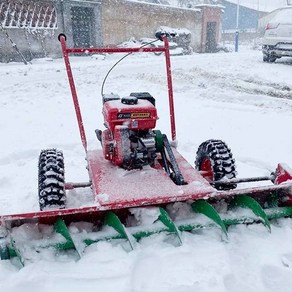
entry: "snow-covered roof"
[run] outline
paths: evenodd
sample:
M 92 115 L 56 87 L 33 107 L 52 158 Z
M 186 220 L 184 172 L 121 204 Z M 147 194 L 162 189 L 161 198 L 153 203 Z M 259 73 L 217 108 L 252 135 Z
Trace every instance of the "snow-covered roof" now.
M 198 8 L 199 9 L 194 8 L 190 8 L 178 6 L 177 0 L 168 0 L 166 1 L 170 4 L 166 4 L 165 0 L 164 3 L 162 3 L 162 0 L 157 1 L 155 0 L 127 0 L 125 1 L 140 3 L 151 5 L 153 5 L 158 6 L 156 5 L 170 7 L 178 9 L 190 10 L 191 9 L 193 11 L 198 11 L 199 13 L 200 9 Z M 156 3 L 159 2 L 161 3 Z
M 218 8 L 222 9 L 225 7 L 219 4 L 196 4 L 198 5 L 194 5 L 193 7 L 198 8 L 207 7 Z
M 10 28 L 18 28 L 41 29 L 57 29 L 57 15 L 56 10 L 54 6 L 51 2 L 41 1 L 41 3 L 37 1 L 11 1 L 6 0 L 1 1 L 0 8 L 0 22 L 3 27 Z
M 186 28 L 174 28 L 166 26 L 160 26 L 157 31 L 157 32 L 161 32 L 166 33 L 178 35 L 190 35 L 191 33 L 191 31 Z

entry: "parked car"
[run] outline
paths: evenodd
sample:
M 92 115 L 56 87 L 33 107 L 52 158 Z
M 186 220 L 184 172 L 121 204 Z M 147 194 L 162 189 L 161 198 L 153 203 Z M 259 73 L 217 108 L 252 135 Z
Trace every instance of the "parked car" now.
M 280 9 L 278 13 L 273 17 L 267 25 L 265 33 L 263 40 L 262 53 L 263 51 L 263 61 L 266 62 L 272 63 L 278 58 L 285 56 L 292 57 L 292 5 L 291 7 L 287 7 Z

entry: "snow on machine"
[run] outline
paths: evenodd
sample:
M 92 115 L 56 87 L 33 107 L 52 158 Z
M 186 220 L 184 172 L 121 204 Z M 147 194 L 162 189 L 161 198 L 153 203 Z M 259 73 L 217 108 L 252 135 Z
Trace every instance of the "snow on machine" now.
M 2 260 L 14 258 L 23 265 L 31 260 L 32 250 L 37 256 L 42 249 L 62 251 L 71 250 L 77 257 L 81 257 L 86 246 L 102 240 L 121 240 L 124 246 L 133 249 L 137 240 L 162 232 L 173 235 L 175 244 L 183 244 L 182 232 L 188 232 L 204 228 L 220 227 L 224 238 L 228 236 L 227 227 L 233 224 L 262 222 L 270 232 L 270 220 L 292 215 L 292 171 L 286 164 L 278 164 L 277 169 L 270 176 L 249 178 L 236 178 L 235 160 L 230 149 L 223 141 L 211 139 L 202 143 L 198 149 L 194 167 L 179 153 L 175 146 L 176 138 L 175 114 L 168 40 L 168 34 L 161 32 L 155 36 L 164 43 L 164 47 L 118 48 L 67 48 L 65 34 L 59 36 L 80 133 L 81 141 L 84 148 L 88 167 L 89 181 L 84 183 L 69 183 L 65 181 L 64 159 L 62 151 L 55 149 L 42 150 L 39 157 L 39 187 L 38 191 L 40 211 L 21 214 L 0 215 L 0 254 Z M 171 136 L 171 141 L 155 127 L 158 116 L 155 104 L 156 98 L 148 92 L 129 92 L 128 96 L 120 96 L 113 94 L 102 94 L 104 124 L 106 129 L 96 129 L 96 135 L 103 149 L 88 150 L 86 136 L 69 58 L 69 54 L 108 53 L 137 53 L 161 52 L 165 55 Z M 94 197 L 91 205 L 68 208 L 66 204 L 69 189 L 90 187 Z M 266 185 L 246 188 L 236 188 L 239 183 L 270 181 Z

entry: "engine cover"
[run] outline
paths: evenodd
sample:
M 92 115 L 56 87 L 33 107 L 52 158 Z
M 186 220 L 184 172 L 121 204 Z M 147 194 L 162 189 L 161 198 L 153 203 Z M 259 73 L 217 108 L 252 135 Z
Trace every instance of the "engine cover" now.
M 121 102 L 127 100 L 125 97 L 121 100 L 110 100 L 105 102 L 103 108 L 103 113 L 104 117 L 105 125 L 111 132 L 114 132 L 114 128 L 118 125 L 123 125 L 127 126 L 129 130 L 143 130 L 154 129 L 156 125 L 156 120 L 158 119 L 156 107 L 148 100 L 144 99 L 138 99 L 137 103 L 133 103 Z M 130 101 L 133 97 L 129 97 Z
M 117 95 L 104 96 L 103 112 L 104 118 L 104 123 L 107 129 L 102 132 L 101 137 L 103 152 L 105 159 L 112 161 L 116 165 L 128 169 L 134 169 L 141 168 L 145 165 L 153 165 L 156 157 L 156 138 L 153 130 L 156 125 L 156 121 L 158 118 L 155 106 L 155 99 L 148 93 L 133 93 L 129 96 L 127 96 L 120 99 Z

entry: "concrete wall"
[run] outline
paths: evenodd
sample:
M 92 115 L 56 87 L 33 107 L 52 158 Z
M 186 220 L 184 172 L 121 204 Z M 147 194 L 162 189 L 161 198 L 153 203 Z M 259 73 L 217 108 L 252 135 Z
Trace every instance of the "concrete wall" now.
M 5 29 L 13 41 L 28 60 L 40 57 L 57 57 L 61 56 L 61 52 L 60 45 L 57 39 L 59 33 L 64 32 L 67 36 L 67 42 L 69 47 L 73 47 L 72 12 L 72 7 L 88 7 L 93 9 L 93 14 L 91 38 L 91 42 L 93 46 L 102 46 L 116 45 L 128 40 L 132 37 L 138 39 L 142 37 L 148 37 L 153 38 L 156 30 L 161 26 L 165 26 L 177 29 L 182 28 L 188 29 L 191 33 L 191 45 L 195 52 L 205 52 L 204 48 L 206 43 L 206 24 L 209 20 L 218 22 L 216 36 L 218 42 L 220 39 L 221 16 L 222 10 L 215 7 L 200 7 L 191 9 L 181 8 L 152 4 L 122 0 L 84 0 L 80 1 L 76 0 L 44 0 L 37 3 L 50 3 L 55 6 L 57 13 L 57 29 L 46 29 L 32 30 L 21 28 L 7 28 Z M 0 31 L 0 61 L 5 62 L 12 61 L 21 61 L 21 58 L 13 48 L 10 41 L 6 38 L 4 33 Z M 18 0 L 19 3 L 31 2 L 33 0 Z
M 89 7 L 93 8 L 94 14 L 93 24 L 92 43 L 94 45 L 102 45 L 101 14 L 101 6 L 99 1 L 87 1 L 85 0 L 81 1 L 69 0 L 65 1 L 55 0 L 47 0 L 40 3 L 50 3 L 55 6 L 57 13 L 57 23 L 58 21 L 57 29 L 40 29 L 36 30 L 21 28 L 4 28 L 13 42 L 15 42 L 18 48 L 28 61 L 34 58 L 47 57 L 57 57 L 61 56 L 61 50 L 59 41 L 57 40 L 57 36 L 61 33 L 66 32 L 68 45 L 73 47 L 71 11 L 71 8 L 75 6 L 82 7 Z M 0 62 L 19 61 L 23 60 L 12 46 L 10 41 L 3 32 L 0 31 Z M 19 3 L 31 2 L 31 0 L 24 0 Z
M 56 40 L 59 30 L 59 22 L 58 24 L 58 29 L 42 29 L 20 28 L 4 28 L 4 31 L 0 29 L 0 61 L 4 62 L 15 61 L 21 61 L 21 58 L 16 51 L 12 46 L 10 39 L 16 44 L 18 48 L 23 54 L 27 60 L 31 60 L 32 58 L 45 57 L 51 57 L 55 56 L 56 46 Z M 60 12 L 57 8 L 57 20 L 61 19 Z M 42 1 L 45 3 L 52 3 L 56 6 L 56 1 Z M 30 1 L 22 0 L 22 3 L 32 2 Z M 7 33 L 10 38 L 8 40 L 6 33 Z
M 191 44 L 196 50 L 200 48 L 201 36 L 201 24 L 202 20 L 200 10 L 196 9 L 191 10 L 191 9 L 176 8 L 154 4 L 150 4 L 118 0 L 104 0 L 102 7 L 102 30 L 104 45 L 117 44 L 127 40 L 133 37 L 137 39 L 144 37 L 153 37 L 156 30 L 161 26 L 166 26 L 174 28 L 186 28 L 191 31 L 192 35 Z

